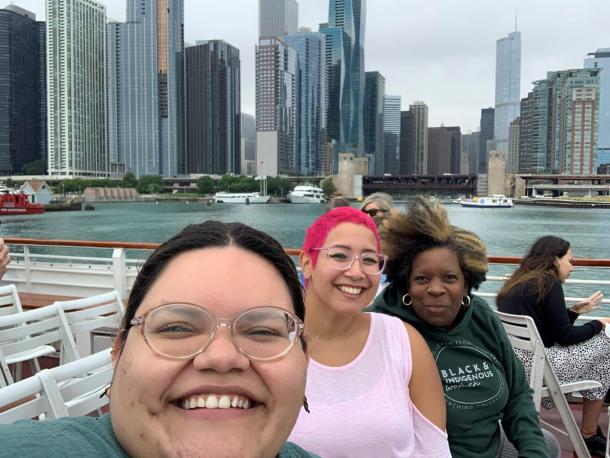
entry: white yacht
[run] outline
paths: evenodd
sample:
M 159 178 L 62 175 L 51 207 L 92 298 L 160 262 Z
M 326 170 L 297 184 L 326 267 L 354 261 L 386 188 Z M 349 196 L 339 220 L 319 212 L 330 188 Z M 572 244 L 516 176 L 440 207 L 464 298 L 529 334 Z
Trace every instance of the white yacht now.
M 325 203 L 326 201 L 323 190 L 321 188 L 310 185 L 298 185 L 288 194 L 288 198 L 291 203 Z
M 483 197 L 475 197 L 467 199 L 457 199 L 459 204 L 464 207 L 487 208 L 509 208 L 513 207 L 513 201 L 509 198 L 504 195 L 500 194 L 492 194 L 494 195 Z
M 227 203 L 246 204 L 250 204 L 267 203 L 271 197 L 267 195 L 262 195 L 258 192 L 231 193 L 227 192 L 217 192 L 214 197 L 215 203 Z

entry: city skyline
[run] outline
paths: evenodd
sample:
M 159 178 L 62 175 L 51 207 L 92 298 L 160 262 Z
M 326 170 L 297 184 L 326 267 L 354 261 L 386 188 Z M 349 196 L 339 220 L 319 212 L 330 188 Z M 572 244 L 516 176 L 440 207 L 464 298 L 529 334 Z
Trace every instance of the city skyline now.
M 405 111 L 414 100 L 422 100 L 429 106 L 429 126 L 460 125 L 464 133 L 479 129 L 480 108 L 494 106 L 495 45 L 497 39 L 514 30 L 515 12 L 518 11 L 518 30 L 522 32 L 522 71 L 521 98 L 533 89 L 532 81 L 546 78 L 546 72 L 581 67 L 587 53 L 610 46 L 610 37 L 605 32 L 604 18 L 610 17 L 610 1 L 592 0 L 576 7 L 566 1 L 541 0 L 532 5 L 520 0 L 501 5 L 481 0 L 471 0 L 467 2 L 418 5 L 416 15 L 410 13 L 401 0 L 384 0 L 377 2 L 368 2 L 365 44 L 366 71 L 380 71 L 386 79 L 386 93 L 401 95 Z M 246 113 L 255 114 L 255 49 L 258 31 L 258 2 L 254 0 L 235 0 L 223 2 L 185 0 L 185 41 L 194 44 L 197 40 L 221 39 L 240 49 L 242 64 L 242 110 Z M 317 31 L 318 24 L 327 21 L 328 0 L 300 0 L 299 5 L 299 25 Z M 103 0 L 109 19 L 125 20 L 125 0 Z M 12 0 L 14 4 L 34 12 L 39 20 L 44 20 L 44 0 Z

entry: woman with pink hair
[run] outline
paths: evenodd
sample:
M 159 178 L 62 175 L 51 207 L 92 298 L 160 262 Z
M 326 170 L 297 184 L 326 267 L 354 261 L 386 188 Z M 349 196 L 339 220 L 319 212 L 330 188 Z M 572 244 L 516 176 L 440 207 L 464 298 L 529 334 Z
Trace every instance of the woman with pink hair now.
M 340 207 L 323 214 L 308 229 L 300 257 L 306 292 L 306 309 L 305 330 L 308 341 L 310 360 L 307 379 L 305 407 L 301 411 L 289 440 L 325 458 L 386 456 L 399 457 L 425 456 L 430 457 L 450 457 L 445 428 L 445 408 L 441 383 L 436 366 L 426 343 L 416 329 L 394 317 L 361 311 L 374 299 L 386 259 L 381 252 L 380 238 L 372 218 L 359 210 L 349 207 Z

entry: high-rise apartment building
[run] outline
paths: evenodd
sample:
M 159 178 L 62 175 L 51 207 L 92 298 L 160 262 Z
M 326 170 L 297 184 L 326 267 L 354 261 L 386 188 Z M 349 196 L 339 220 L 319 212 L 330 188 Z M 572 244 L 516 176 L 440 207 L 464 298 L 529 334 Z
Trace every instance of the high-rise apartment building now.
M 336 148 L 340 151 L 350 151 L 361 155 L 364 151 L 363 124 L 363 112 L 365 87 L 364 62 L 364 39 L 366 8 L 366 0 L 329 0 L 329 20 L 326 27 L 321 26 L 320 31 L 330 37 L 327 41 L 327 46 L 331 47 L 329 54 L 333 60 L 329 63 L 330 77 L 331 81 L 339 80 L 339 89 L 331 83 L 329 103 L 339 103 L 338 107 L 333 107 L 328 110 L 332 113 L 339 112 L 340 137 Z M 332 64 L 337 62 L 336 58 L 342 54 L 342 59 L 338 67 Z M 342 50 L 337 49 L 340 45 Z
M 479 137 L 481 136 L 479 131 L 462 135 L 462 158 L 461 162 L 463 166 L 461 165 L 460 173 L 465 174 L 477 174 L 479 149 L 480 143 Z
M 258 4 L 259 12 L 259 37 L 264 37 L 277 36 L 282 37 L 288 34 L 296 33 L 298 29 L 298 4 L 296 0 L 259 0 Z
M 385 167 L 382 173 L 399 174 L 399 168 L 400 141 L 401 129 L 401 96 L 386 94 L 384 100 L 384 114 L 383 118 L 384 134 L 384 159 Z
M 519 157 L 520 135 L 520 117 L 518 117 L 512 121 L 509 126 L 509 130 L 508 149 L 506 157 L 506 166 L 505 171 L 508 173 L 517 173 L 519 170 Z
M 413 161 L 407 170 L 412 170 L 412 174 L 423 174 L 427 173 L 428 167 L 428 107 L 423 101 L 417 101 L 409 106 L 409 111 L 413 114 L 412 131 L 409 137 L 413 143 Z
M 489 153 L 488 142 L 494 139 L 494 108 L 490 107 L 481 110 L 480 130 L 479 141 L 479 152 L 477 172 L 479 174 L 487 174 Z
M 507 152 L 508 148 L 508 134 L 509 124 L 519 115 L 520 109 L 521 52 L 521 32 L 515 31 L 496 41 L 496 72 L 495 105 L 494 135 L 496 142 L 496 150 Z
M 551 106 L 549 120 L 549 160 L 552 173 L 562 173 L 572 175 L 582 175 L 595 174 L 597 170 L 596 162 L 598 129 L 599 123 L 599 104 L 600 94 L 599 75 L 602 68 L 591 68 L 589 69 L 573 69 L 547 73 L 548 88 L 550 93 Z
M 108 109 L 108 147 L 113 169 L 129 171 L 137 176 L 148 175 L 177 176 L 187 172 L 185 138 L 186 129 L 184 55 L 184 13 L 183 0 L 127 0 L 127 23 L 109 23 L 107 27 Z
M 241 112 L 241 175 L 252 175 L 256 174 L 256 124 L 254 116 Z
M 599 132 L 597 142 L 597 151 L 596 166 L 599 167 L 603 164 L 610 164 L 610 48 L 603 48 L 588 54 L 590 56 L 584 60 L 584 68 L 598 68 L 602 69 L 599 75 L 600 92 L 599 107 Z
M 298 58 L 299 75 L 298 148 L 298 154 L 296 167 L 300 174 L 307 175 L 321 174 L 330 169 L 331 164 L 327 164 L 325 151 L 327 140 L 326 134 L 328 101 L 326 56 L 326 43 L 324 33 L 300 31 L 296 33 L 287 35 L 284 39 L 287 45 L 296 50 Z
M 446 126 L 445 129 L 451 133 L 450 162 L 450 169 L 448 173 L 456 174 L 460 174 L 460 166 L 462 150 L 461 149 L 461 136 L 462 138 L 461 130 L 459 126 Z
M 413 174 L 413 144 L 412 140 L 414 124 L 414 119 L 412 111 L 401 111 L 400 131 L 399 150 L 399 157 L 398 174 L 402 175 Z
M 451 173 L 452 161 L 452 138 L 454 135 L 452 131 L 442 126 L 440 127 L 428 128 L 428 162 L 427 175 L 441 175 L 447 173 Z
M 47 161 L 46 140 L 46 40 L 45 23 L 36 21 L 35 14 L 13 5 L 0 10 L 0 174 L 10 174 L 21 173 L 24 165 L 37 160 Z
M 547 80 L 534 81 L 534 90 L 521 100 L 519 135 L 518 170 L 521 173 L 544 173 L 551 170 L 550 161 L 550 157 L 548 153 L 548 130 L 550 102 L 549 97 L 548 84 Z
M 365 86 L 364 109 L 363 121 L 364 137 L 364 150 L 366 154 L 373 158 L 374 165 L 373 170 L 374 174 L 379 175 L 383 174 L 385 169 L 384 142 L 384 109 L 385 87 L 385 79 L 381 73 L 376 71 L 365 72 Z
M 109 164 L 106 146 L 105 121 L 105 44 L 106 20 L 105 7 L 94 0 L 47 0 L 46 5 L 48 116 L 48 167 L 50 175 L 108 177 Z
M 241 173 L 241 144 L 240 73 L 240 57 L 238 49 L 222 40 L 211 40 L 209 41 L 198 41 L 196 45 L 185 49 L 186 59 L 187 155 L 188 173 L 213 174 Z
M 293 174 L 297 172 L 298 124 L 298 59 L 297 52 L 286 44 L 283 40 L 277 37 L 261 37 L 256 48 L 256 91 L 257 169 L 259 175 L 276 176 L 280 174 Z

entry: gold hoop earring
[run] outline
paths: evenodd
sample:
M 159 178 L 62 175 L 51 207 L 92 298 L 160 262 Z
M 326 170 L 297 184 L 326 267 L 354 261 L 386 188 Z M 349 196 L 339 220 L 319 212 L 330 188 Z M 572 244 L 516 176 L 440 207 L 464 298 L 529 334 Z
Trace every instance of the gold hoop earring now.
M 469 295 L 465 295 L 461 303 L 462 306 L 466 307 L 470 306 L 471 302 L 471 298 Z
M 406 294 L 402 296 L 402 301 L 403 305 L 407 306 L 407 307 L 412 305 L 412 300 L 407 292 Z M 408 298 L 408 303 L 407 301 Z

